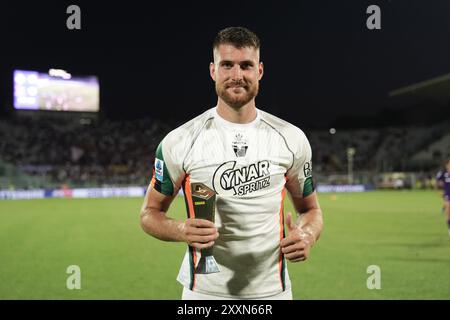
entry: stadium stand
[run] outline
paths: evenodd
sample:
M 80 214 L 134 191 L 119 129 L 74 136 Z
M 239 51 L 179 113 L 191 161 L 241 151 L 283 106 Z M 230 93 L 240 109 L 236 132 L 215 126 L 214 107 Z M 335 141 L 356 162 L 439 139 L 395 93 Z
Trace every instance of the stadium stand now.
M 450 133 L 448 133 L 430 143 L 429 143 L 420 151 L 415 153 L 411 158 L 411 162 L 417 166 L 432 166 L 441 163 L 450 150 Z
M 339 184 L 348 183 L 346 173 L 348 169 L 347 148 L 354 148 L 356 152 L 353 161 L 353 169 L 355 173 L 356 183 L 381 185 L 382 174 L 398 172 L 409 172 L 410 176 L 405 184 L 408 188 L 416 185 L 433 187 L 430 181 L 442 164 L 443 159 L 450 153 L 450 121 L 446 120 L 429 126 L 392 126 L 368 129 L 337 130 L 334 135 L 325 130 L 306 131 L 308 137 L 312 146 L 313 154 L 314 172 L 319 182 L 324 183 Z
M 5 138 L 0 140 L 0 184 L 1 189 L 22 188 L 42 188 L 67 186 L 76 187 L 147 185 L 150 178 L 155 149 L 163 137 L 171 130 L 172 126 L 159 120 L 145 119 L 122 121 L 102 120 L 87 122 L 59 119 L 15 117 L 0 120 L 0 135 Z M 365 129 L 338 129 L 334 135 L 327 130 L 305 130 L 313 149 L 313 159 L 315 175 L 320 182 L 339 184 L 347 183 L 347 148 L 355 148 L 353 167 L 356 179 L 355 183 L 376 183 L 376 174 L 385 172 L 406 171 L 417 171 L 418 175 L 426 178 L 434 174 L 440 165 L 445 152 L 449 150 L 450 123 L 446 121 L 432 126 L 406 126 Z
M 72 186 L 139 185 L 146 185 L 149 180 L 154 151 L 161 138 L 171 129 L 161 122 L 144 119 L 129 121 L 111 121 L 107 120 L 84 124 L 79 122 L 48 119 L 40 119 L 36 121 L 30 118 L 0 119 L 0 134 L 3 138 L 0 142 L 0 159 L 5 172 L 7 167 L 13 165 L 18 169 L 8 179 L 2 178 L 4 188 L 18 187 L 22 188 L 59 186 L 65 184 Z M 29 185 L 24 184 L 25 180 Z M 27 176 L 31 179 L 23 178 Z

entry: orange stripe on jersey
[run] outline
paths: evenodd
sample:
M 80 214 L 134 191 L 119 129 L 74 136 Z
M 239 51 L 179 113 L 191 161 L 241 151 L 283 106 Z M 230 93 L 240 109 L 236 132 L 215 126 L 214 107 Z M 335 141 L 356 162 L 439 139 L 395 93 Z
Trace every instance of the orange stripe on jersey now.
M 192 194 L 190 184 L 190 177 L 188 174 L 185 179 L 185 186 L 184 191 L 186 195 L 186 199 L 188 203 L 189 211 L 189 218 L 195 218 L 195 213 L 193 204 L 192 199 Z
M 195 213 L 193 204 L 192 200 L 192 196 L 190 184 L 190 177 L 191 176 L 187 175 L 184 181 L 184 189 L 186 200 L 188 204 L 189 213 L 188 211 L 189 218 L 195 218 Z M 193 259 L 193 266 L 194 270 L 197 263 L 197 258 L 196 249 L 192 247 Z M 194 271 L 193 278 L 193 282 L 191 290 L 194 290 L 196 282 L 196 277 Z
M 281 200 L 279 216 L 280 222 L 280 242 L 281 242 L 284 236 L 284 201 L 286 190 L 284 186 L 283 189 L 281 193 Z M 280 279 L 283 290 L 285 289 L 285 285 L 283 277 L 284 277 L 283 272 L 283 258 L 284 256 L 280 248 L 279 261 L 279 271 Z M 287 178 L 284 179 L 287 180 Z

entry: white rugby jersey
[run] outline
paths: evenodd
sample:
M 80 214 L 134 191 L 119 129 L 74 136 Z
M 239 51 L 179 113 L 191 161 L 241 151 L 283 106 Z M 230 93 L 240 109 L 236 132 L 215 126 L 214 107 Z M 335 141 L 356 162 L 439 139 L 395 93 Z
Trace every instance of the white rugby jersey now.
M 285 259 L 280 249 L 280 242 L 284 235 L 284 224 L 283 205 L 286 189 L 295 197 L 305 197 L 315 192 L 312 181 L 311 148 L 305 135 L 299 128 L 264 111 L 257 109 L 257 117 L 251 123 L 238 124 L 227 121 L 218 115 L 216 108 L 212 108 L 195 118 L 170 132 L 162 141 L 157 148 L 151 187 L 166 195 L 175 195 L 182 187 L 184 192 L 188 217 L 196 217 L 190 198 L 190 182 L 201 182 L 216 191 L 215 224 L 219 231 L 219 237 L 215 242 L 213 254 L 221 272 L 210 274 L 194 274 L 194 268 L 200 259 L 200 251 L 188 246 L 177 280 L 184 286 L 194 291 L 226 297 L 258 298 L 277 294 L 291 288 Z

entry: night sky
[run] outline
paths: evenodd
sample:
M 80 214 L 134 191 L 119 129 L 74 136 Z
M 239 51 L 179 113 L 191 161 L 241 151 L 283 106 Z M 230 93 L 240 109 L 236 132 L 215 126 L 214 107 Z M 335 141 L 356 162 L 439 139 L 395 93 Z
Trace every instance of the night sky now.
M 228 26 L 244 26 L 254 31 L 262 39 L 261 59 L 266 66 L 256 106 L 302 127 L 324 127 L 339 116 L 374 114 L 386 105 L 389 91 L 450 72 L 450 2 L 443 0 L 426 1 L 400 0 L 382 1 L 349 0 L 344 1 L 217 1 L 153 2 L 121 1 L 83 2 L 56 1 L 52 4 L 39 1 L 29 3 L 3 2 L 0 6 L 0 88 L 1 116 L 5 116 L 12 99 L 12 70 L 16 68 L 46 71 L 50 68 L 62 68 L 75 75 L 97 75 L 101 83 L 101 107 L 104 116 L 114 119 L 131 119 L 141 117 L 153 117 L 186 121 L 208 108 L 213 107 L 217 101 L 213 83 L 209 76 L 208 66 L 212 58 L 211 42 L 219 30 Z M 66 28 L 66 7 L 75 3 L 81 7 L 81 30 L 71 31 Z M 367 30 L 366 25 L 366 9 L 371 3 L 381 7 L 381 30 Z

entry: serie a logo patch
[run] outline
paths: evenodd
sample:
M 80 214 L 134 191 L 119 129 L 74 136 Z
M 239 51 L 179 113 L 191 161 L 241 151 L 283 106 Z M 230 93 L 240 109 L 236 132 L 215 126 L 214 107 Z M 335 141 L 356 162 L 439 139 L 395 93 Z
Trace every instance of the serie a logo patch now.
M 164 161 L 161 160 L 157 158 L 155 158 L 155 175 L 157 180 L 161 182 L 163 182 L 163 177 Z

